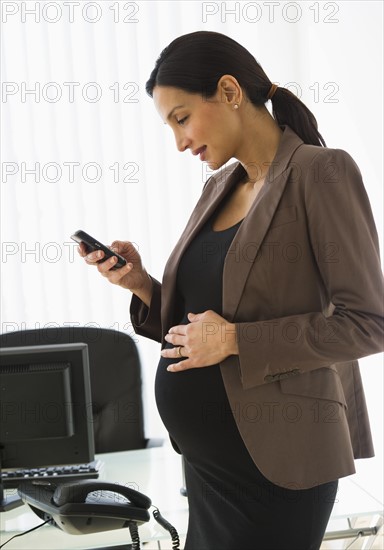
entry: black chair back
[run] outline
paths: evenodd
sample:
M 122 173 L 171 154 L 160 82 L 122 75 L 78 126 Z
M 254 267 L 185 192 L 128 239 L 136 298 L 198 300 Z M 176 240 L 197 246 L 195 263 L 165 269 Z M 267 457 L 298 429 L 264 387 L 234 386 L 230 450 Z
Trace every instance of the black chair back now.
M 142 394 L 141 367 L 137 348 L 133 340 L 128 334 L 110 329 L 83 326 L 79 327 L 69 327 L 54 327 L 25 330 L 11 332 L 0 335 L 0 347 L 9 347 L 43 345 L 47 345 L 82 342 L 88 344 L 95 443 L 95 449 L 98 453 L 145 448 L 148 442 L 144 437 L 144 428 Z

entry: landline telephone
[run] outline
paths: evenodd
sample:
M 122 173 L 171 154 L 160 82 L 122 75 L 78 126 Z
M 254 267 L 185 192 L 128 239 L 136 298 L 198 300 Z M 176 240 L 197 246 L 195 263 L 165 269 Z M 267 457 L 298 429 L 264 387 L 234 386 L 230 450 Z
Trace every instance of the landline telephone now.
M 18 488 L 18 492 L 22 500 L 44 521 L 50 520 L 52 524 L 70 534 L 87 534 L 128 527 L 131 534 L 133 550 L 140 549 L 140 543 L 137 526 L 149 521 L 150 517 L 149 510 L 152 504 L 149 497 L 129 487 L 105 481 L 95 480 L 83 480 L 74 482 L 57 484 L 38 480 L 22 483 Z M 178 548 L 179 541 L 176 529 L 164 519 L 157 508 L 152 512 L 157 522 L 170 532 L 174 543 L 173 548 Z

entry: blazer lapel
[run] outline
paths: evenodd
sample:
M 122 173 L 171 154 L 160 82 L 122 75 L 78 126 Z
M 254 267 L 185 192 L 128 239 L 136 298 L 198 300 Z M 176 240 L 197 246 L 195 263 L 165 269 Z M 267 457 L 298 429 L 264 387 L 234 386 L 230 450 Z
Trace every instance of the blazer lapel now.
M 234 163 L 225 169 L 220 171 L 212 176 L 212 180 L 206 184 L 201 196 L 195 207 L 185 228 L 170 256 L 165 267 L 162 283 L 162 296 L 167 298 L 162 300 L 162 309 L 161 316 L 162 320 L 163 334 L 167 332 L 169 323 L 172 318 L 171 312 L 174 306 L 177 267 L 184 252 L 193 239 L 213 213 L 217 207 L 234 184 L 245 174 L 245 170 L 240 163 Z
M 286 126 L 274 159 L 269 169 L 262 189 L 248 213 L 235 236 L 228 251 L 224 264 L 223 279 L 223 301 L 222 314 L 229 321 L 233 320 L 250 270 L 270 225 L 293 167 L 289 162 L 294 152 L 303 142 L 289 127 Z
M 230 323 L 235 315 L 250 270 L 256 258 L 263 240 L 276 210 L 290 173 L 291 168 L 274 179 L 273 186 L 264 187 L 247 215 L 236 234 L 226 255 L 223 272 L 223 291 L 222 314 Z

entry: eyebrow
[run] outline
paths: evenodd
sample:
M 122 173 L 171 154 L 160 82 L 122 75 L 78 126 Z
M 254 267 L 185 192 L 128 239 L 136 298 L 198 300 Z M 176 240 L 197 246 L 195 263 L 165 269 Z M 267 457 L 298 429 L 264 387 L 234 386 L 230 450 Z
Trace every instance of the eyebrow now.
M 186 107 L 183 105 L 178 105 L 176 106 L 172 109 L 168 115 L 166 120 L 170 120 L 171 117 L 176 109 Z M 166 124 L 165 122 L 164 124 Z

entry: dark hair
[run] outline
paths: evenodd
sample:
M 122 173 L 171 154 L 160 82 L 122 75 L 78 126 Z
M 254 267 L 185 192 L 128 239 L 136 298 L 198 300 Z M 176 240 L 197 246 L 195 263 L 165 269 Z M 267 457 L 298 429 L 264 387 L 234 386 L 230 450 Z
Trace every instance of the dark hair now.
M 218 80 L 225 74 L 229 74 L 235 77 L 251 102 L 256 106 L 262 106 L 268 101 L 267 96 L 272 84 L 260 65 L 248 50 L 232 39 L 220 33 L 209 31 L 198 31 L 177 37 L 162 51 L 146 84 L 146 90 L 149 96 L 153 97 L 153 90 L 156 85 L 176 87 L 190 93 L 200 94 L 206 98 L 212 97 L 216 93 Z M 318 131 L 317 121 L 313 114 L 298 97 L 284 87 L 278 87 L 272 98 L 272 113 L 279 126 L 286 124 L 294 130 L 306 144 L 320 145 L 326 146 L 324 139 Z

